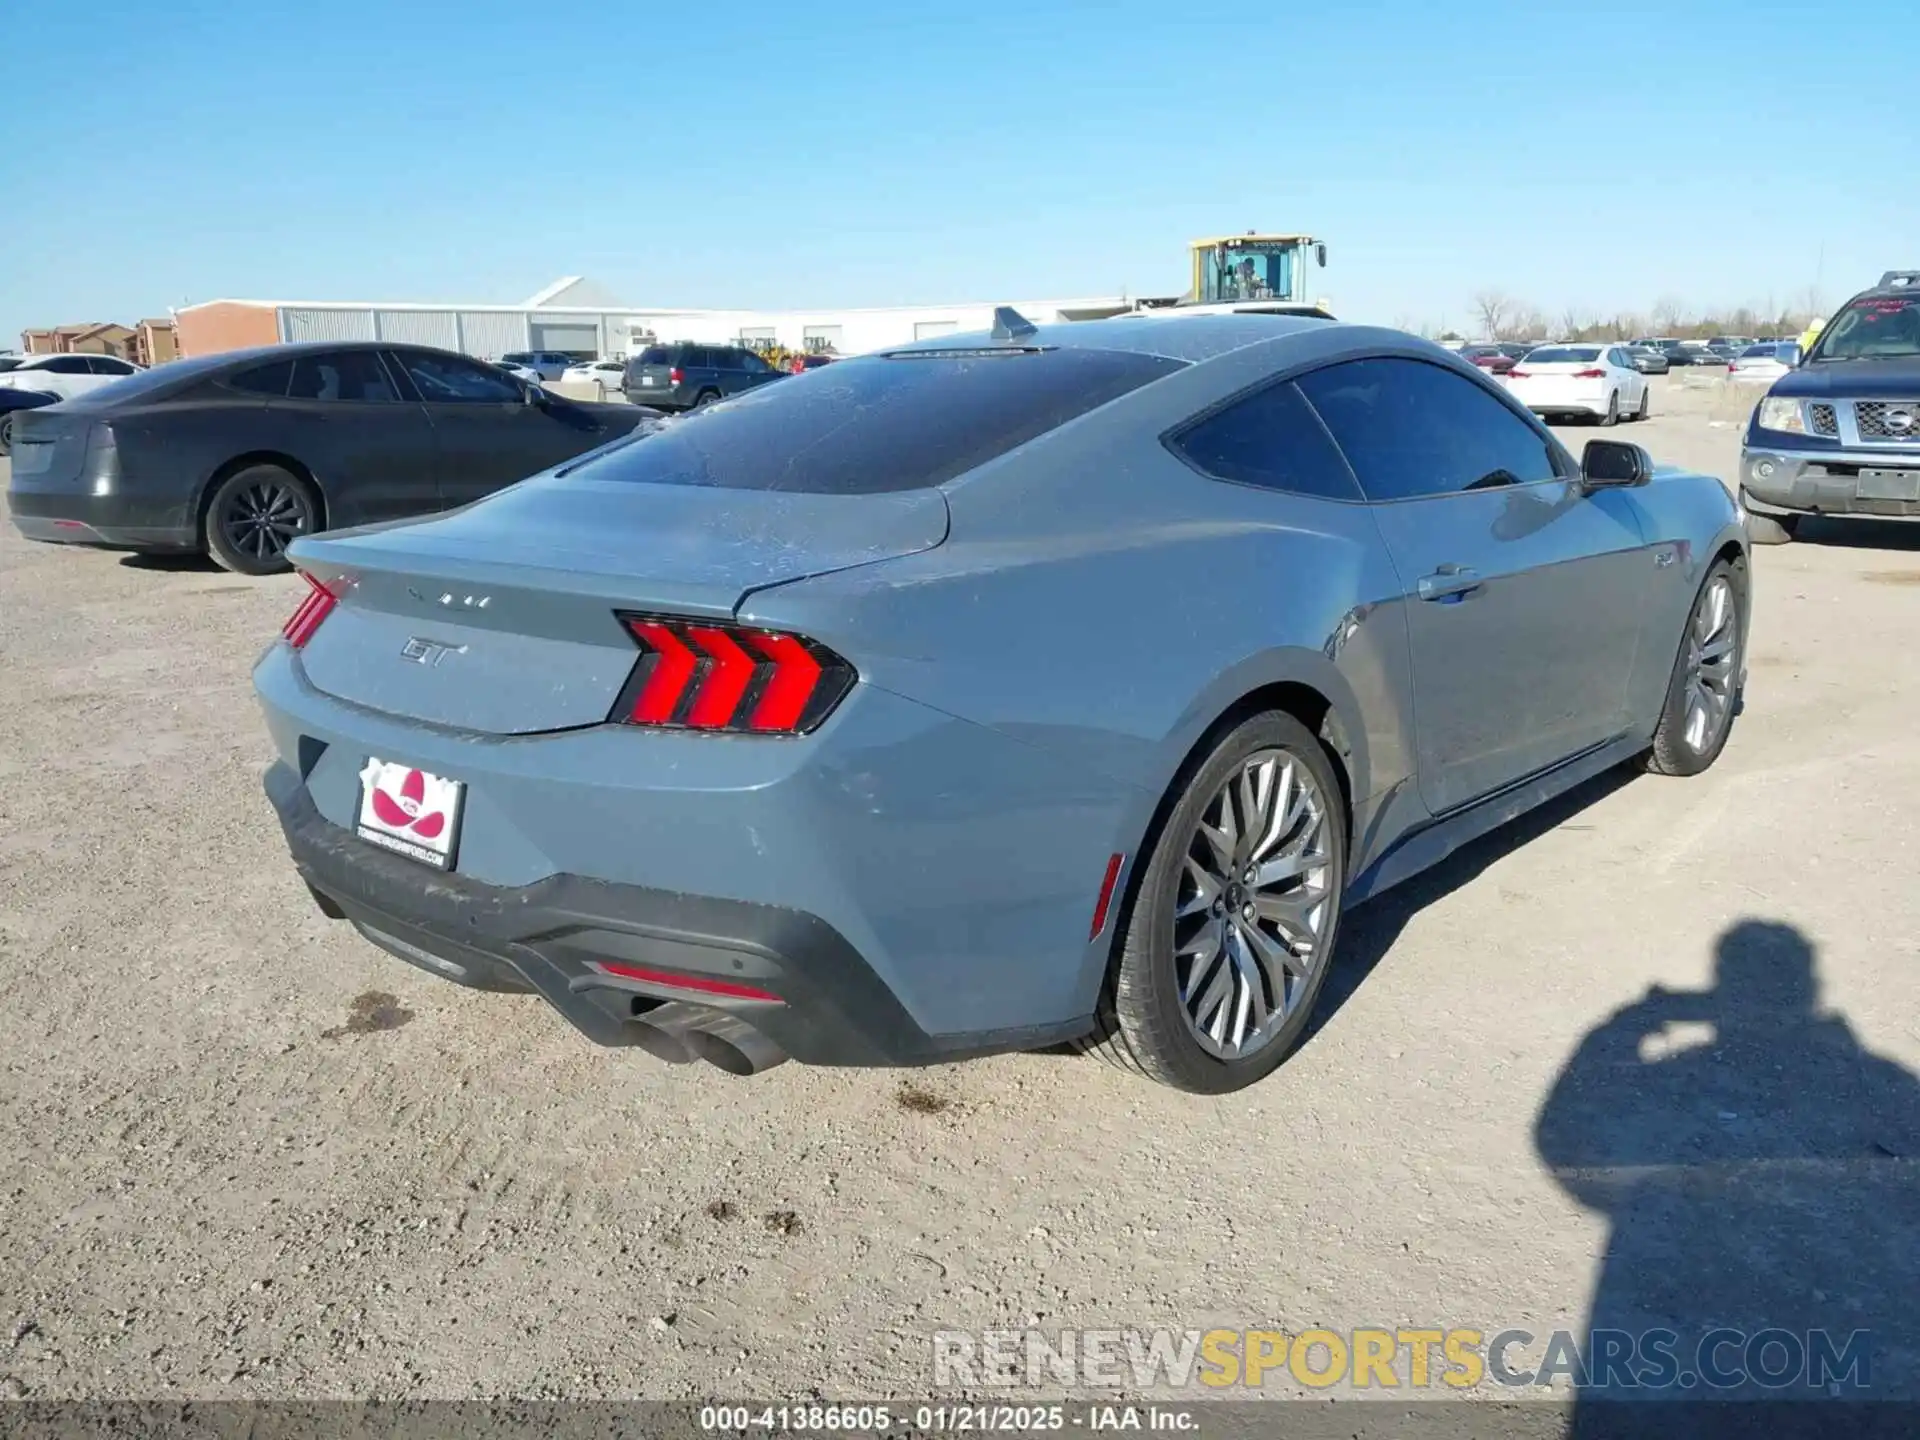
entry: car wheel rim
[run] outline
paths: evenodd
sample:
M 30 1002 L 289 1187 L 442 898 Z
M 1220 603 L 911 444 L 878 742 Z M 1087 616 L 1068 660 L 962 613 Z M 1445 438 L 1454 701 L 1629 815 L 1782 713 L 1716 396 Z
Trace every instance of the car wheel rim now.
M 227 507 L 222 523 L 223 532 L 230 546 L 236 553 L 263 561 L 280 559 L 291 542 L 306 531 L 308 522 L 307 508 L 302 497 L 289 486 L 275 482 L 246 487 L 235 495 Z
M 1737 670 L 1738 618 L 1732 585 L 1724 575 L 1712 580 L 1689 627 L 1689 658 L 1685 697 L 1684 742 L 1696 753 L 1707 753 L 1718 740 L 1730 718 Z
M 1305 763 L 1283 749 L 1266 749 L 1249 756 L 1213 796 L 1189 838 L 1176 891 L 1173 940 L 1176 985 L 1185 1022 L 1202 1048 L 1219 1059 L 1241 1059 L 1263 1048 L 1301 1004 L 1322 963 L 1336 902 L 1328 800 Z

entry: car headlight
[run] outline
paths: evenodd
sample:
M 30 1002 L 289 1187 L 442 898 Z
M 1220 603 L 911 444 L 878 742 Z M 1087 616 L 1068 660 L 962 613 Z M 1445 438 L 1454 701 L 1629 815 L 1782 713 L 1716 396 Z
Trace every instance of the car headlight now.
M 1758 407 L 1756 422 L 1759 428 L 1787 433 L 1806 434 L 1806 429 L 1802 414 L 1801 404 L 1797 399 L 1770 396 L 1763 399 Z

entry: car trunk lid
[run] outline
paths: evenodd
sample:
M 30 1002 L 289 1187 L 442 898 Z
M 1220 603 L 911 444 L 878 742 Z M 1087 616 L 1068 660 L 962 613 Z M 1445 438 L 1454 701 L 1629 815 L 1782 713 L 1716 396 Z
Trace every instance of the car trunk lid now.
M 944 541 L 949 521 L 945 497 L 935 489 L 844 495 L 643 484 L 563 477 L 520 486 L 437 520 L 315 537 L 296 544 L 294 560 L 339 597 L 339 604 L 300 652 L 310 682 L 327 694 L 383 712 L 483 734 L 528 734 L 605 722 L 640 653 L 617 617 L 620 612 L 727 618 L 756 590 L 931 549 Z

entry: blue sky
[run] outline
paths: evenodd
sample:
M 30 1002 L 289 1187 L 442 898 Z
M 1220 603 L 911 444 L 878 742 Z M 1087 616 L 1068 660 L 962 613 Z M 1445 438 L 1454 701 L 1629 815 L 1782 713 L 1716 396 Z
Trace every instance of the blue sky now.
M 1558 3 L 1081 4 L 1058 0 L 667 4 L 225 0 L 0 1 L 8 11 L 0 53 L 0 346 L 26 325 L 140 316 L 215 297 L 517 301 L 562 273 L 588 273 L 636 305 L 827 306 L 1179 291 L 1189 238 L 1251 228 L 1312 232 L 1331 247 L 1317 286 L 1349 318 L 1467 325 L 1474 292 L 1495 286 L 1548 310 L 1787 302 L 1818 281 L 1831 302 L 1895 265 L 1920 265 L 1920 194 L 1907 178 L 1920 130 L 1909 63 L 1920 22 L 1913 0 L 1853 0 L 1824 12 L 1766 0 Z

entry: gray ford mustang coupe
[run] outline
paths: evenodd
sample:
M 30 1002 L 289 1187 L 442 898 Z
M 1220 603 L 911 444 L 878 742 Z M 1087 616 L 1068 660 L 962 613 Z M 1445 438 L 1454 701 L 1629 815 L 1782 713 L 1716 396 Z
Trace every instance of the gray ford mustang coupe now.
M 1298 1040 L 1337 953 L 1340 913 L 1557 793 L 1628 759 L 1668 776 L 1704 771 L 1723 749 L 1743 691 L 1748 605 L 1747 545 L 1734 502 L 1716 478 L 1654 469 L 1637 446 L 1595 440 L 1580 463 L 1493 383 L 1446 351 L 1398 332 L 1282 316 L 1133 317 L 1039 328 L 1006 311 L 993 331 L 845 361 L 744 395 L 435 519 L 300 539 L 290 550 L 312 591 L 254 673 L 279 758 L 265 779 L 298 867 L 322 909 L 405 961 L 468 986 L 537 992 L 591 1039 L 749 1074 L 781 1061 L 894 1066 L 1075 1041 L 1138 1073 L 1197 1092 L 1226 1092 L 1267 1075 Z

